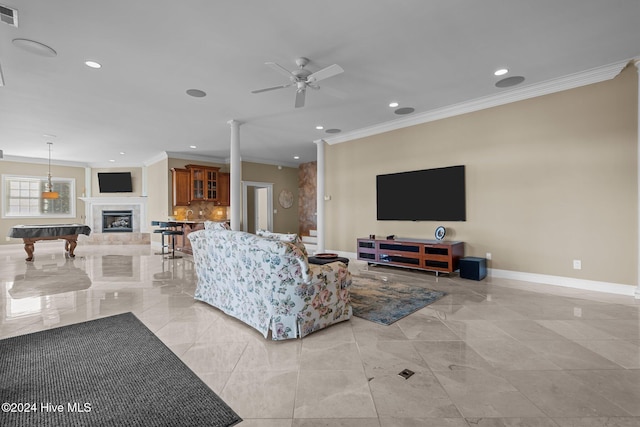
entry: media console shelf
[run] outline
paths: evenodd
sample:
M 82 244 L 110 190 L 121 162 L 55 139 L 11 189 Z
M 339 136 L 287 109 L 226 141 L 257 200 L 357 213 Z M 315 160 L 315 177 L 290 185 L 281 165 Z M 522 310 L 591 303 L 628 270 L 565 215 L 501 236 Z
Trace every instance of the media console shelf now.
M 429 271 L 434 271 L 437 275 L 441 272 L 451 273 L 457 270 L 460 258 L 464 257 L 464 242 L 430 240 L 422 239 L 408 239 L 402 238 L 398 239 L 358 238 L 357 243 L 357 259 L 370 263 L 397 266 Z

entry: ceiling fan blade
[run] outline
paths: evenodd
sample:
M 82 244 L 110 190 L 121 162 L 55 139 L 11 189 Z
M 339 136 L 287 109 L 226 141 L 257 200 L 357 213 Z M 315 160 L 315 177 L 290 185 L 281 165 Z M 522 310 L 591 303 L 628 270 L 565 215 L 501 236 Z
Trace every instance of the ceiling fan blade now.
M 278 72 L 288 77 L 289 78 L 295 77 L 290 71 L 278 64 L 273 62 L 266 62 L 265 64 Z
M 334 64 L 309 75 L 306 82 L 315 82 L 329 78 L 344 72 L 344 71 L 338 64 Z
M 304 89 L 300 89 L 296 91 L 295 108 L 299 108 L 304 106 L 306 90 Z
M 257 94 L 258 93 L 274 90 L 288 87 L 292 86 L 292 84 L 288 84 L 286 85 L 282 85 L 256 90 L 251 91 L 251 93 Z

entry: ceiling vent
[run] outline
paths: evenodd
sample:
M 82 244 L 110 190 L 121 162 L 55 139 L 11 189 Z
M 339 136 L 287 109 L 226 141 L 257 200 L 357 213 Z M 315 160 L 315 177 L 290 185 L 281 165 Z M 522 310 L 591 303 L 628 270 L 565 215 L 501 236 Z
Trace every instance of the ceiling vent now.
M 18 11 L 3 5 L 0 5 L 0 21 L 12 26 L 18 27 Z

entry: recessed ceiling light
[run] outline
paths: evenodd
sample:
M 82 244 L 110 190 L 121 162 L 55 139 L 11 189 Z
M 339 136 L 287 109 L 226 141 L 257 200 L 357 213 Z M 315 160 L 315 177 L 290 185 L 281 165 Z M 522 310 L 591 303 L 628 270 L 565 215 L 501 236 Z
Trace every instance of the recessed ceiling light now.
M 126 153 L 122 151 L 118 153 L 121 155 L 124 155 Z
M 43 134 L 43 137 L 48 138 L 55 138 L 58 136 L 51 134 Z
M 315 127 L 315 129 L 320 130 L 324 129 L 324 126 L 320 125 L 319 125 Z
M 97 62 L 89 60 L 87 61 L 85 61 L 85 65 L 86 65 L 91 68 L 97 69 L 101 68 L 101 64 Z
M 389 107 L 394 108 L 399 106 L 399 103 L 397 102 L 391 102 L 389 105 Z
M 412 113 L 416 110 L 414 108 L 410 107 L 403 107 L 395 110 L 394 113 L 398 115 L 403 115 Z
M 495 71 L 494 74 L 496 76 L 501 76 L 507 74 L 509 70 L 505 68 L 503 68 Z
M 190 145 L 189 148 L 194 149 L 198 148 L 197 147 L 196 145 Z
M 17 47 L 34 54 L 41 55 L 39 56 L 53 57 L 57 56 L 57 52 L 52 48 L 42 43 L 27 39 L 20 38 L 12 39 L 12 43 Z
M 203 91 L 198 89 L 189 89 L 185 92 L 189 95 L 193 97 L 204 97 L 206 96 L 206 92 Z
M 115 160 L 114 159 L 110 159 L 109 162 L 115 162 Z
M 325 132 L 331 134 L 340 133 L 341 131 L 341 129 L 337 129 L 333 128 L 335 129 L 329 129 L 325 130 Z
M 495 83 L 495 86 L 501 88 L 509 87 L 517 85 L 523 82 L 526 79 L 522 76 L 514 76 L 502 79 Z
M 298 160 L 300 157 L 296 155 L 297 156 L 292 157 L 296 160 Z

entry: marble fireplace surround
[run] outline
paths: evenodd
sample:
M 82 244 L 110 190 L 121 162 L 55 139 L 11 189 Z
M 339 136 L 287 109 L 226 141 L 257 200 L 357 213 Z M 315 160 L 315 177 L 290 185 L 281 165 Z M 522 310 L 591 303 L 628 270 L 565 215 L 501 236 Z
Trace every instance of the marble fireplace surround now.
M 86 224 L 90 226 L 92 230 L 92 234 L 102 234 L 102 210 L 110 211 L 119 210 L 131 210 L 133 214 L 132 218 L 133 226 L 133 233 L 148 233 L 148 228 L 146 223 L 147 197 L 128 197 L 79 197 L 85 204 Z

